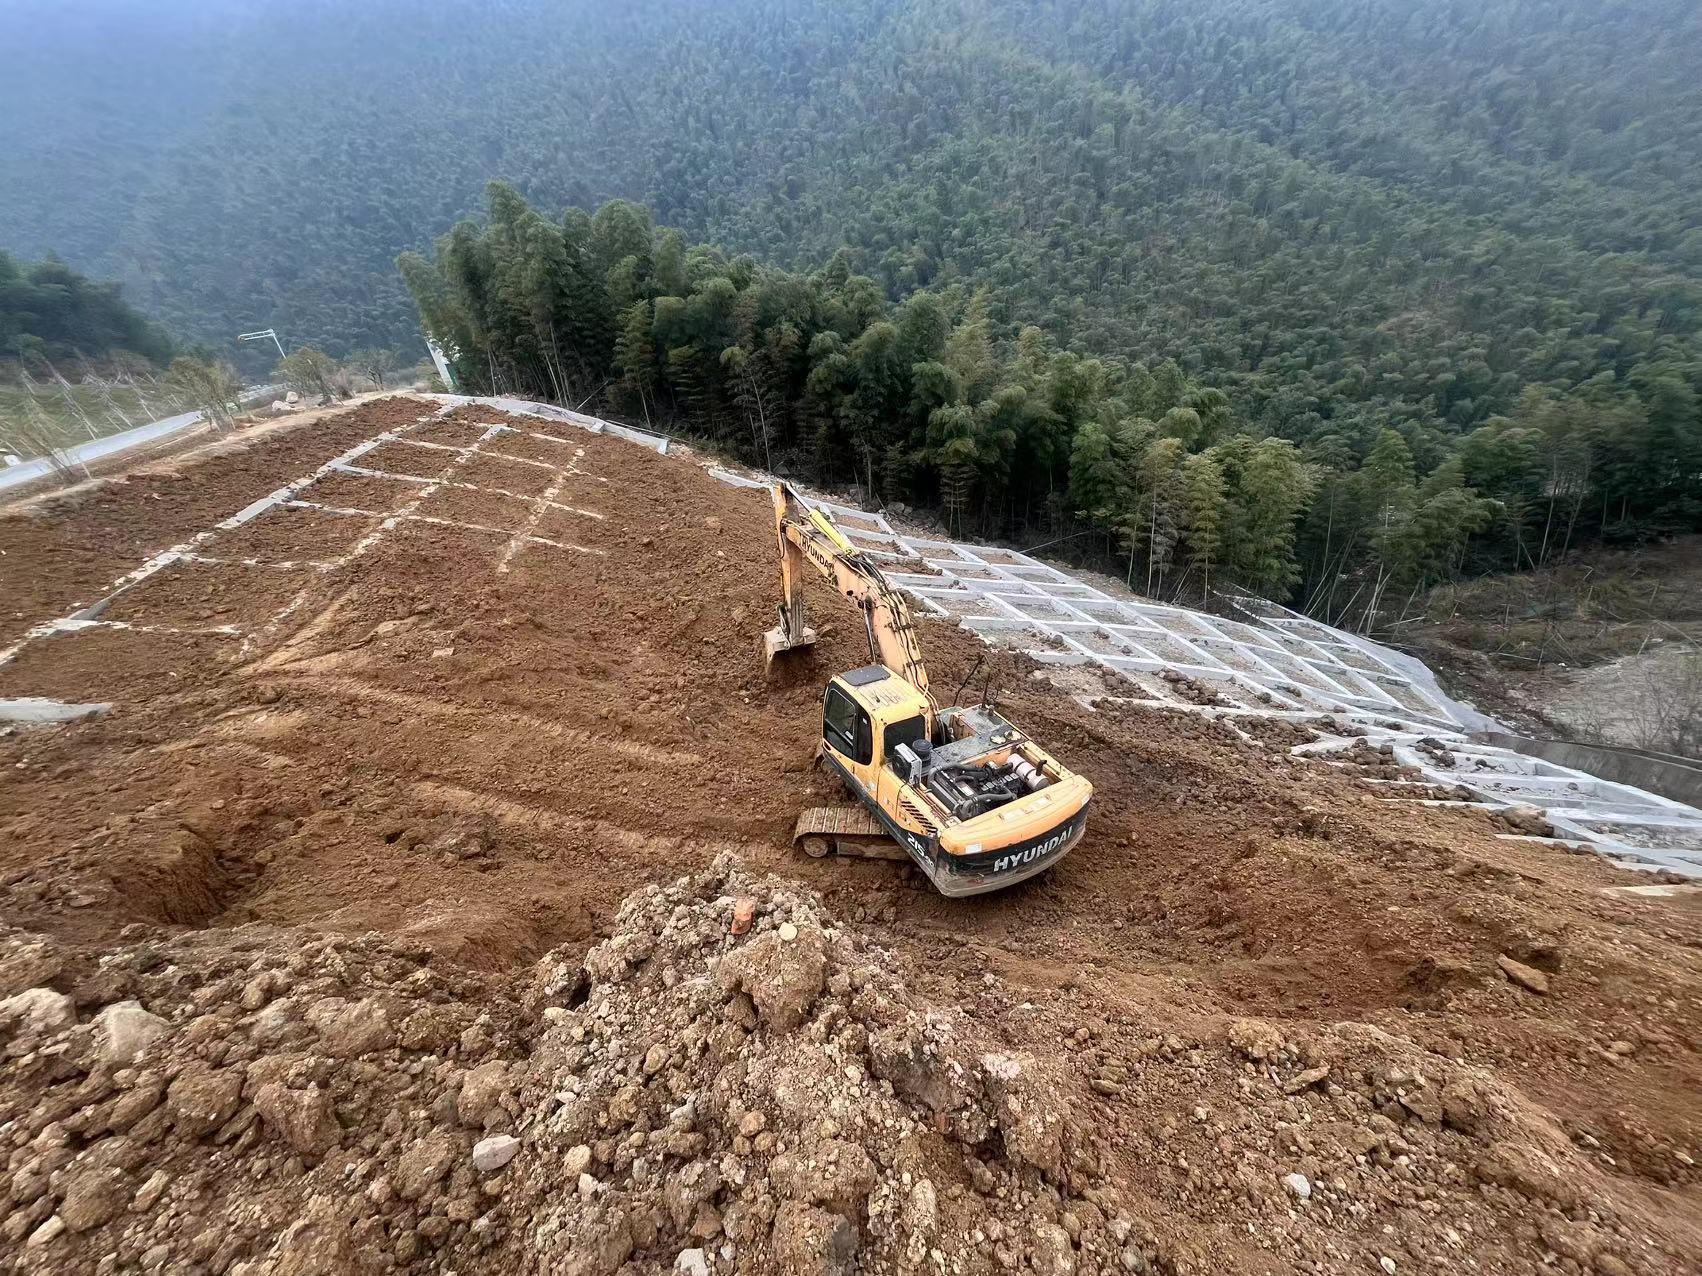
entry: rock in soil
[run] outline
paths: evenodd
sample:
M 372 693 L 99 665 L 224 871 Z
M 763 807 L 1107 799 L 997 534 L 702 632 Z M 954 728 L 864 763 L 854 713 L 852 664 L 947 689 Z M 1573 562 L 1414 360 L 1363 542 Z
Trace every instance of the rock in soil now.
M 1500 968 L 1508 980 L 1534 993 L 1545 995 L 1549 993 L 1549 983 L 1547 975 L 1541 971 L 1517 961 L 1503 954 L 1497 958 Z

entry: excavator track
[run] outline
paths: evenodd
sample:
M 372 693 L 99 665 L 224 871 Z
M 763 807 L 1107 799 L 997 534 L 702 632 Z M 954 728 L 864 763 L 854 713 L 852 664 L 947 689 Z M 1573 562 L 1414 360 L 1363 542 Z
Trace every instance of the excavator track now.
M 888 860 L 909 860 L 907 852 L 893 840 L 879 820 L 862 804 L 845 804 L 837 806 L 807 808 L 799 815 L 794 832 L 794 844 L 807 855 L 817 858 L 832 854 L 848 857 Z

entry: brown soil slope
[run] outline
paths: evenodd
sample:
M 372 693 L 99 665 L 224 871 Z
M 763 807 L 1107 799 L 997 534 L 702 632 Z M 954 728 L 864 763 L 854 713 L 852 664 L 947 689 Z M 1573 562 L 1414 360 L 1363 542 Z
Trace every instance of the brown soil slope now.
M 1345 775 L 1163 712 L 1088 711 L 1023 661 L 937 623 L 923 626 L 936 689 L 991 680 L 1007 713 L 1097 784 L 1096 810 L 1082 846 L 1050 874 L 1005 894 L 942 900 L 901 865 L 805 861 L 788 844 L 798 808 L 827 791 L 809 762 L 827 673 L 867 662 L 855 615 L 828 591 L 812 591 L 817 664 L 786 686 L 763 679 L 758 636 L 773 615 L 773 543 L 765 496 L 722 486 L 686 457 L 467 408 L 355 462 L 420 482 L 338 474 L 302 497 L 357 513 L 275 509 L 121 596 L 86 630 L 32 642 L 0 675 L 0 694 L 111 701 L 106 718 L 0 737 L 0 1132 L 10 1131 L 10 1195 L 0 1191 L 0 1259 L 19 1270 L 669 1270 L 690 1249 L 710 1270 L 1689 1271 L 1702 1248 L 1702 938 L 1694 903 L 1602 889 L 1637 878 L 1498 838 L 1465 816 L 1379 802 Z M 391 399 L 209 462 L 102 486 L 0 530 L 9 636 L 94 600 L 103 584 L 340 453 L 431 409 Z M 828 938 L 798 1024 L 722 968 L 751 942 L 726 935 L 722 897 L 765 899 L 753 937 L 804 908 Z M 773 1076 L 805 1039 L 903 1108 L 913 1134 L 857 1135 L 826 1106 L 872 1103 L 821 1078 Z M 166 1025 L 135 1060 L 115 1057 L 105 1007 L 132 998 Z M 520 1140 L 513 1170 L 470 1161 L 475 1138 Z M 620 902 L 636 889 L 670 887 L 672 914 Z M 659 1190 L 687 1172 L 714 1187 L 681 1204 Z M 775 1109 L 776 1135 L 747 1122 L 753 1093 Z M 1022 1127 L 1035 1103 L 1056 1108 L 1043 1138 Z

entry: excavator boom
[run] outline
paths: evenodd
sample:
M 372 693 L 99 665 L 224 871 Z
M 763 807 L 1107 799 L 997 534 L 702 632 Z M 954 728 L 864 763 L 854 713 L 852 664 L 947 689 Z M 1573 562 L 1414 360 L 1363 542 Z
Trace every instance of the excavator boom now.
M 765 634 L 765 654 L 770 666 L 778 654 L 812 646 L 817 636 L 806 624 L 803 591 L 803 567 L 807 562 L 857 605 L 863 617 L 873 659 L 899 674 L 926 695 L 928 680 L 914 623 L 904 596 L 891 586 L 868 554 L 853 544 L 825 514 L 809 506 L 788 484 L 776 482 L 772 491 L 780 559 L 782 601 L 778 605 L 780 624 Z

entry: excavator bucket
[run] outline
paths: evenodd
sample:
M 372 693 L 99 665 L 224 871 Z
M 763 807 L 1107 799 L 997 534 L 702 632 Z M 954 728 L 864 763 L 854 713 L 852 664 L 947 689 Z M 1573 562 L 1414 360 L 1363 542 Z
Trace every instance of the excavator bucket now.
M 772 671 L 777 658 L 791 652 L 807 650 L 813 647 L 817 640 L 817 633 L 813 628 L 805 627 L 800 638 L 792 639 L 785 624 L 780 624 L 766 631 L 764 637 L 765 670 Z

